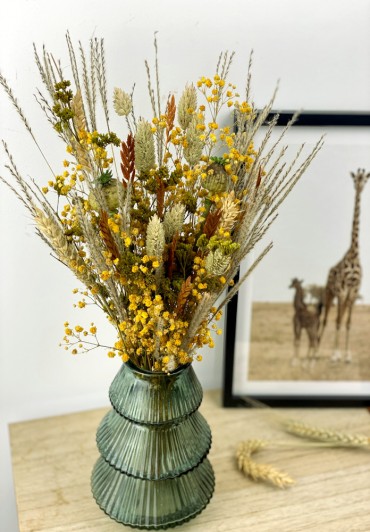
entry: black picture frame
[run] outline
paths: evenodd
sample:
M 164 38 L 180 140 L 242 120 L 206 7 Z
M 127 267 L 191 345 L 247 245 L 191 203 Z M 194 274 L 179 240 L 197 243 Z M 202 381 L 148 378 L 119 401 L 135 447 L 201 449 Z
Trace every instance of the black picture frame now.
M 262 395 L 244 396 L 233 394 L 233 383 L 235 355 L 237 318 L 239 294 L 236 294 L 226 307 L 225 324 L 224 359 L 223 398 L 223 407 L 248 407 L 256 400 L 268 405 L 278 407 L 370 407 L 370 397 L 352 395 L 340 396 L 335 395 L 329 396 L 318 396 L 302 395 L 286 396 L 282 395 L 276 396 Z M 370 112 L 327 112 L 314 111 L 302 113 L 293 127 L 305 126 L 316 127 L 370 127 Z M 279 115 L 277 126 L 285 126 L 294 114 L 289 111 L 275 111 L 267 118 L 266 123 L 278 112 Z M 234 280 L 237 281 L 238 275 Z

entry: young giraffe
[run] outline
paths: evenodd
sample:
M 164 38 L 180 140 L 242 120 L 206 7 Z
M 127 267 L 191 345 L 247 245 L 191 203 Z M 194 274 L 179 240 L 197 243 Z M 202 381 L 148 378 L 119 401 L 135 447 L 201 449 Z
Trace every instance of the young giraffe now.
M 370 173 L 366 173 L 364 169 L 358 169 L 357 173 L 351 172 L 355 188 L 355 199 L 353 220 L 352 225 L 351 244 L 349 249 L 338 263 L 330 269 L 325 290 L 325 310 L 320 339 L 326 326 L 328 316 L 331 306 L 337 298 L 337 306 L 336 329 L 334 344 L 334 351 L 331 360 L 336 361 L 341 359 L 341 353 L 339 349 L 340 331 L 343 318 L 347 311 L 345 347 L 345 358 L 346 362 L 351 362 L 352 358 L 349 348 L 349 339 L 353 306 L 358 296 L 361 283 L 362 273 L 359 257 L 359 234 L 360 212 L 360 202 L 361 194 L 367 181 L 370 176 Z
M 322 306 L 320 302 L 315 310 L 310 310 L 304 300 L 304 293 L 301 281 L 294 277 L 289 288 L 295 289 L 295 294 L 293 302 L 294 309 L 295 311 L 293 319 L 294 337 L 294 355 L 291 362 L 293 366 L 299 359 L 299 352 L 301 335 L 302 329 L 306 329 L 309 342 L 309 346 L 306 360 L 314 360 L 317 355 L 317 351 L 319 343 L 320 316 Z

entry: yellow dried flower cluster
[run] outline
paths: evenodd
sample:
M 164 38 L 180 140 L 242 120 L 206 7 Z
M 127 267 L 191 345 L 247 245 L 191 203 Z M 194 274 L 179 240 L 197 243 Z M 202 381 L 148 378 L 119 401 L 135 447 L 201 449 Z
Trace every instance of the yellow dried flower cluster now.
M 42 58 L 36 53 L 36 62 L 46 89 L 42 106 L 54 128 L 66 145 L 67 158 L 63 163 L 63 171 L 41 188 L 46 197 L 40 198 L 39 189 L 28 185 L 19 174 L 9 153 L 11 171 L 21 189 L 20 197 L 35 218 L 39 234 L 51 247 L 59 260 L 69 267 L 86 286 L 75 306 L 82 309 L 93 302 L 100 307 L 116 330 L 117 340 L 107 347 L 109 357 L 120 356 L 124 362 L 129 360 L 137 366 L 148 370 L 169 372 L 202 356 L 197 352 L 204 346 L 214 347 L 211 330 L 220 335 L 221 329 L 213 322 L 220 319 L 223 306 L 239 288 L 240 284 L 235 285 L 217 308 L 215 304 L 227 285 L 232 286 L 240 263 L 262 236 L 281 199 L 286 195 L 319 149 L 319 143 L 294 174 L 294 166 L 281 179 L 282 163 L 274 162 L 270 150 L 271 170 L 264 168 L 263 150 L 255 150 L 253 138 L 263 121 L 249 101 L 239 101 L 235 85 L 226 81 L 233 55 L 222 54 L 214 77 L 201 77 L 197 83 L 186 86 L 177 104 L 173 95 L 169 97 L 166 108 L 162 109 L 158 82 L 153 90 L 148 70 L 148 86 L 153 115 L 149 120 L 136 119 L 131 95 L 119 88 L 113 90 L 112 104 L 117 114 L 123 118 L 120 136 L 110 130 L 103 43 L 92 48 L 91 66 L 83 65 L 83 75 L 79 75 L 72 43 L 68 36 L 68 45 L 75 84 L 64 78 L 58 62 L 50 62 L 45 52 Z M 86 328 L 65 324 L 64 346 L 74 354 L 102 346 L 97 336 L 97 327 L 92 323 Z M 230 126 L 220 127 L 220 112 L 234 108 L 238 129 L 233 133 Z M 105 123 L 104 130 L 97 128 L 96 89 L 100 92 Z M 33 138 L 29 125 L 5 80 L 1 77 L 1 81 Z M 262 112 L 262 118 L 271 112 L 271 102 Z

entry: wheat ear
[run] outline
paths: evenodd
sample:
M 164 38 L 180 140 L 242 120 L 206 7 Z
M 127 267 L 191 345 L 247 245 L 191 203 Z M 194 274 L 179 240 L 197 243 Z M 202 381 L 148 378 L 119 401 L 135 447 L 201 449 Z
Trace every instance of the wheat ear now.
M 267 443 L 261 440 L 248 440 L 239 444 L 236 454 L 239 471 L 241 471 L 255 481 L 266 481 L 281 489 L 288 487 L 294 483 L 294 480 L 287 474 L 279 470 L 268 464 L 260 464 L 251 459 L 253 454 L 266 447 Z
M 325 429 L 315 426 L 310 425 L 294 420 L 288 420 L 282 424 L 286 431 L 294 435 L 302 438 L 320 441 L 329 443 L 335 446 L 362 447 L 370 448 L 370 438 L 361 434 L 351 434 Z
M 96 284 L 95 280 L 87 271 L 84 267 L 84 263 L 73 246 L 68 240 L 60 227 L 53 217 L 47 215 L 39 208 L 35 207 L 35 211 L 36 213 L 34 217 L 40 234 L 44 237 L 51 247 L 55 252 L 60 260 L 62 262 L 73 271 L 80 281 L 90 288 Z

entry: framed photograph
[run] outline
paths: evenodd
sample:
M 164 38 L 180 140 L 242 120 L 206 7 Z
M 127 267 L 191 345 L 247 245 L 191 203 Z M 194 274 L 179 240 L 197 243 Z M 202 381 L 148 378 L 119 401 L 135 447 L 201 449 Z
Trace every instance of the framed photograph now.
M 285 138 L 289 150 L 295 151 L 304 141 L 309 147 L 324 133 L 326 137 L 324 147 L 280 208 L 279 216 L 270 229 L 264 244 L 271 240 L 274 246 L 227 306 L 225 334 L 224 391 L 224 406 L 248 406 L 253 399 L 276 406 L 370 406 L 370 113 L 304 113 Z M 292 113 L 280 113 L 279 125 L 285 125 Z M 241 275 L 249 266 L 245 262 L 241 267 Z

